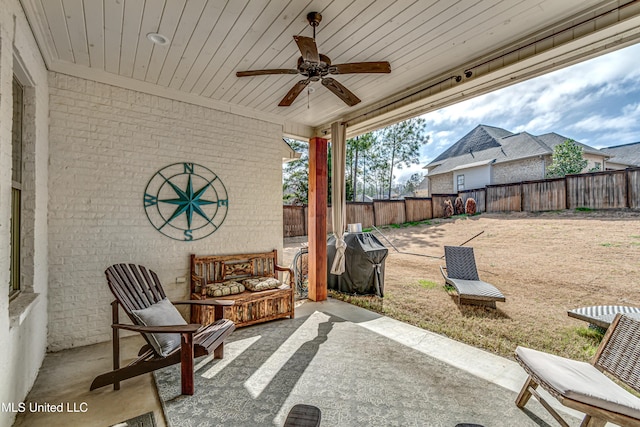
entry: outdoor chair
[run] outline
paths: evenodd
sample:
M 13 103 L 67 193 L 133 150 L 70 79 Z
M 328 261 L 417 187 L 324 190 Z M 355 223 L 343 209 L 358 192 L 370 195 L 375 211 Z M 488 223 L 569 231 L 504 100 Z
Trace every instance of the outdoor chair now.
M 523 347 L 516 347 L 515 358 L 529 375 L 516 400 L 516 405 L 520 408 L 524 407 L 532 395 L 541 403 L 562 426 L 569 427 L 562 418 L 536 391 L 538 384 L 565 406 L 587 414 L 582 422 L 581 427 L 603 427 L 608 421 L 621 426 L 640 426 L 640 399 L 610 379 L 610 377 L 640 393 L 640 321 L 619 313 L 615 318 L 598 348 L 591 364 L 572 360 Z
M 439 266 L 446 283 L 454 287 L 458 295 L 458 304 L 466 304 L 486 306 L 496 308 L 496 301 L 504 302 L 506 297 L 493 285 L 479 279 L 474 255 L 473 248 L 469 247 L 455 246 L 445 246 L 446 274 L 442 266 Z
M 567 312 L 568 316 L 571 317 L 588 322 L 590 326 L 606 331 L 610 324 L 618 313 L 625 314 L 636 319 L 640 319 L 640 308 L 627 306 L 589 306 L 572 309 Z
M 105 272 L 109 287 L 115 298 L 112 303 L 113 371 L 97 376 L 91 384 L 90 391 L 113 383 L 115 391 L 120 388 L 120 381 L 153 371 L 174 364 L 181 363 L 182 394 L 189 395 L 194 394 L 194 358 L 211 354 L 217 359 L 223 358 L 224 340 L 235 328 L 234 322 L 222 318 L 224 306 L 232 305 L 235 301 L 199 300 L 169 302 L 156 273 L 141 266 L 130 264 L 117 264 L 108 268 Z M 140 332 L 146 341 L 135 360 L 125 367 L 120 368 L 120 346 L 119 329 Z M 209 325 L 187 324 L 173 304 L 194 304 L 215 306 L 215 321 Z M 133 323 L 132 325 L 119 323 L 119 305 Z

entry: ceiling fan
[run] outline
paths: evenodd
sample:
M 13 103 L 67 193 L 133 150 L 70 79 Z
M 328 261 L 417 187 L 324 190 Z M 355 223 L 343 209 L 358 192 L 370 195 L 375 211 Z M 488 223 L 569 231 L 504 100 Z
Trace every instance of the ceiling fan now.
M 293 36 L 302 56 L 298 60 L 296 69 L 273 69 L 238 71 L 235 76 L 241 77 L 276 74 L 300 74 L 307 78 L 297 82 L 280 102 L 278 106 L 290 106 L 298 96 L 310 83 L 320 81 L 328 89 L 350 106 L 358 104 L 361 100 L 344 86 L 329 75 L 336 74 L 375 73 L 391 73 L 389 61 L 373 62 L 364 62 L 337 64 L 331 64 L 331 60 L 325 55 L 319 54 L 315 39 L 315 30 L 323 18 L 319 12 L 310 12 L 306 17 L 313 30 L 313 38 L 301 36 Z

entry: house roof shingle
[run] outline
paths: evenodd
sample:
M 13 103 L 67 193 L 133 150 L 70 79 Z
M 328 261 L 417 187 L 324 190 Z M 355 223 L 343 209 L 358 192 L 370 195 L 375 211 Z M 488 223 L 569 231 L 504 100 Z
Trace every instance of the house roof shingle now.
M 555 146 L 564 142 L 569 138 L 563 136 L 556 133 L 549 133 L 537 136 L 524 132 L 515 134 L 504 129 L 485 125 L 479 125 L 471 131 L 430 163 L 424 168 L 429 169 L 429 175 L 437 175 L 464 167 L 473 167 L 472 165 L 486 164 L 490 162 L 499 163 L 545 155 L 552 155 Z M 603 155 L 602 152 L 592 147 L 576 142 L 587 153 Z
M 563 143 L 570 138 L 554 133 L 548 133 L 536 137 L 550 148 L 552 152 L 555 146 Z M 577 141 L 574 141 L 577 145 L 583 148 L 583 153 L 603 155 L 601 151 L 597 149 Z
M 601 149 L 600 151 L 610 156 L 610 161 L 613 162 L 637 166 L 640 166 L 640 142 L 633 143 L 616 146 L 609 147 Z
M 500 128 L 484 125 L 479 125 L 471 131 L 435 159 L 432 163 L 438 162 L 449 158 L 462 155 L 466 153 L 482 151 L 494 147 L 498 147 L 501 145 L 496 141 L 505 136 L 512 135 L 512 133 Z

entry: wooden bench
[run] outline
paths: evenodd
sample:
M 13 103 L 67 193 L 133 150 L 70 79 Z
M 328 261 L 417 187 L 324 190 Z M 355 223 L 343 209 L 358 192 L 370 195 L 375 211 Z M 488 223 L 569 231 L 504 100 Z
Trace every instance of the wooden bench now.
M 294 276 L 292 270 L 277 264 L 277 249 L 270 252 L 246 254 L 202 256 L 191 254 L 191 299 L 200 300 L 214 298 L 218 300 L 234 300 L 234 305 L 225 307 L 223 317 L 234 322 L 236 327 L 240 327 L 281 318 L 294 318 Z M 284 280 L 285 272 L 289 273 L 286 283 L 282 283 L 278 288 L 259 291 L 246 290 L 242 292 L 226 296 L 207 296 L 207 285 L 224 283 L 230 281 L 242 282 L 242 280 L 253 278 L 270 277 L 280 280 Z M 214 318 L 214 310 L 205 306 L 192 306 L 192 318 L 205 324 Z

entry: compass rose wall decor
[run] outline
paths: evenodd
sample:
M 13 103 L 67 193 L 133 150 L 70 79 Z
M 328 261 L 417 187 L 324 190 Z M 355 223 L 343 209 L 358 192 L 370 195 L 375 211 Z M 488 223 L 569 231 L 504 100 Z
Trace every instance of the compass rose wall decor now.
M 143 200 L 146 214 L 151 224 L 164 235 L 176 240 L 188 241 L 199 240 L 212 234 L 222 225 L 228 210 L 228 198 L 225 186 L 217 175 L 206 167 L 193 163 L 175 163 L 161 169 L 151 178 L 146 187 Z

